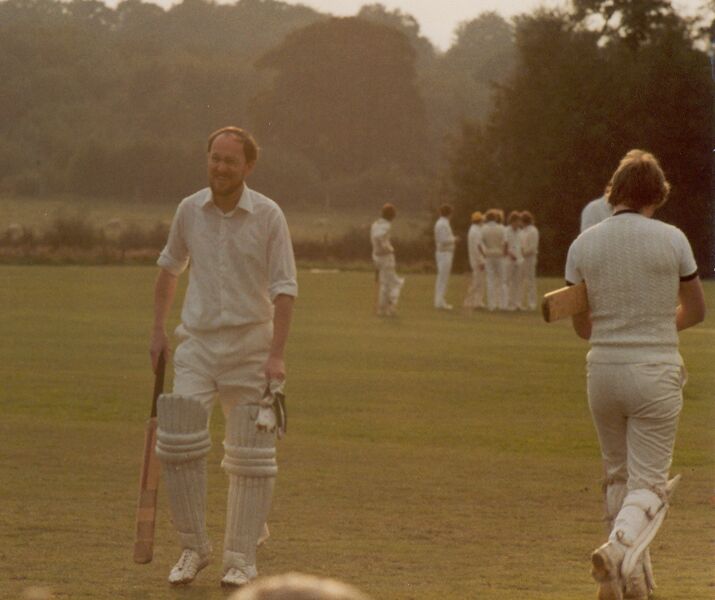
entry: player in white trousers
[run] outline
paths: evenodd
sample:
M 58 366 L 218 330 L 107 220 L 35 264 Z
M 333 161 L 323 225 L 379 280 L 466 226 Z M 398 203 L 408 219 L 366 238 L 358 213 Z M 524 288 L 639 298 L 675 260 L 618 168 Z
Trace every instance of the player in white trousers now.
M 394 316 L 402 287 L 405 279 L 397 276 L 396 271 L 395 252 L 390 240 L 390 234 L 391 224 L 396 215 L 396 209 L 392 204 L 388 203 L 383 206 L 380 217 L 371 226 L 372 259 L 378 274 L 378 283 L 379 287 L 377 312 L 378 316 Z
M 485 258 L 485 266 L 487 297 L 487 308 L 491 311 L 502 307 L 504 303 L 503 296 L 503 264 L 505 249 L 505 231 L 500 221 L 500 212 L 496 209 L 489 209 L 485 215 L 485 222 L 481 231 L 482 236 L 481 247 L 482 253 Z
M 522 269 L 522 279 L 521 290 L 519 293 L 519 307 L 523 309 L 535 310 L 537 305 L 536 270 L 537 266 L 539 242 L 539 232 L 534 223 L 534 219 L 532 213 L 524 210 L 521 214 L 521 218 L 523 226 L 520 232 L 521 250 L 524 261 Z M 524 305 L 524 295 L 527 299 Z
M 524 259 L 522 255 L 520 231 L 521 229 L 521 214 L 517 211 L 513 211 L 509 214 L 508 221 L 508 225 L 505 231 L 506 253 L 506 282 L 507 298 L 506 309 L 510 311 L 517 310 L 520 306 L 520 294 L 522 290 L 522 272 Z
M 269 512 L 276 473 L 276 429 L 269 423 L 261 428 L 260 419 L 276 417 L 272 407 L 273 393 L 285 378 L 284 352 L 297 288 L 295 264 L 289 232 L 282 212 L 275 202 L 247 187 L 244 182 L 257 161 L 258 149 L 252 136 L 240 128 L 226 127 L 212 133 L 208 141 L 207 164 L 209 187 L 184 199 L 177 209 L 165 247 L 158 260 L 160 270 L 155 287 L 154 324 L 150 350 L 154 370 L 160 355 L 169 356 L 169 343 L 165 328 L 167 317 L 175 296 L 178 278 L 190 261 L 189 282 L 176 335 L 180 342 L 174 355 L 174 393 L 160 396 L 158 404 L 157 454 L 161 460 L 171 514 L 183 550 L 169 577 L 170 584 L 188 584 L 209 561 L 212 547 L 206 531 L 206 457 L 210 449 L 209 418 L 216 396 L 220 400 L 226 420 L 223 466 L 228 475 L 229 487 L 223 558 L 223 586 L 241 586 L 256 577 L 256 548 Z
M 446 295 L 449 278 L 451 272 L 455 247 L 458 238 L 453 233 L 449 220 L 453 211 L 451 205 L 447 204 L 443 204 L 439 210 L 439 217 L 434 226 L 435 254 L 437 273 L 435 285 L 434 307 L 438 309 L 449 310 L 453 308 L 446 300 Z
M 705 316 L 704 296 L 690 244 L 681 230 L 650 217 L 666 200 L 670 188 L 656 159 L 644 151 L 631 151 L 624 157 L 611 179 L 608 198 L 615 214 L 584 231 L 569 248 L 566 267 L 566 283 L 586 282 L 590 312 L 573 317 L 573 326 L 580 337 L 590 340 L 591 349 L 587 355 L 589 404 L 598 435 L 606 474 L 605 495 L 607 518 L 611 526 L 608 541 L 592 553 L 592 575 L 599 585 L 598 599 L 647 598 L 655 587 L 648 549 L 667 512 L 671 487 L 669 476 L 678 421 L 682 405 L 682 389 L 686 378 L 682 359 L 678 351 L 678 331 L 699 323 Z
M 470 281 L 464 303 L 465 310 L 470 312 L 479 308 L 483 308 L 484 304 L 485 268 L 485 259 L 482 253 L 482 238 L 481 231 L 484 219 L 483 215 L 479 210 L 472 214 L 471 219 L 472 223 L 467 235 L 468 254 L 471 271 Z

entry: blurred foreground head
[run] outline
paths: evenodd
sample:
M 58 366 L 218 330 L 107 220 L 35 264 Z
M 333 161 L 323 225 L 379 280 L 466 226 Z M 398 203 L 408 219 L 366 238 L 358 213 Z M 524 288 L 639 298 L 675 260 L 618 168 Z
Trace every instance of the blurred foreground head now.
M 368 596 L 351 586 L 333 579 L 322 578 L 298 573 L 288 573 L 280 575 L 262 578 L 242 588 L 227 599 L 230 600 L 371 600 Z
M 608 201 L 613 207 L 622 204 L 634 210 L 639 210 L 644 207 L 654 205 L 658 207 L 666 202 L 670 190 L 670 186 L 658 161 L 651 153 L 636 149 L 628 152 L 620 162 L 610 181 L 606 190 Z

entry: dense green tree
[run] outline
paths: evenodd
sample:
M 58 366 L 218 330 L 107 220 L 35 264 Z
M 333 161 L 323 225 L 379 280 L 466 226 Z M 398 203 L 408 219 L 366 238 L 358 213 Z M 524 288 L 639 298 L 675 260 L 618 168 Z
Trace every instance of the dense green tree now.
M 600 195 L 621 156 L 635 146 L 652 151 L 659 157 L 673 185 L 672 199 L 659 215 L 686 230 L 702 265 L 708 264 L 709 230 L 709 139 L 712 128 L 712 109 L 709 97 L 710 85 L 706 54 L 694 48 L 683 23 L 674 22 L 666 29 L 657 21 L 646 42 L 636 49 L 626 40 L 613 39 L 607 44 L 601 44 L 601 32 L 588 29 L 567 14 L 551 11 L 518 18 L 516 24 L 517 67 L 512 77 L 498 89 L 494 110 L 483 126 L 466 126 L 451 158 L 452 180 L 460 200 L 460 217 L 465 224 L 469 211 L 494 205 L 510 209 L 531 209 L 537 216 L 542 231 L 544 268 L 551 272 L 560 272 L 568 245 L 577 234 L 580 210 L 589 199 Z
M 356 18 L 335 18 L 308 26 L 289 35 L 281 45 L 264 55 L 256 64 L 262 69 L 270 69 L 274 75 L 271 88 L 256 100 L 253 109 L 258 130 L 265 143 L 286 148 L 308 157 L 318 168 L 325 179 L 338 175 L 360 173 L 382 163 L 423 167 L 426 138 L 424 134 L 424 110 L 416 84 L 415 53 L 405 35 L 395 29 Z

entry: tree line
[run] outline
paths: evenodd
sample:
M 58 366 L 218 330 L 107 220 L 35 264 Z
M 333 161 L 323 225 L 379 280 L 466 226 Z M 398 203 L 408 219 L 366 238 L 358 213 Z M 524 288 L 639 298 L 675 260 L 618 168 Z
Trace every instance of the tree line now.
M 458 26 L 450 49 L 440 52 L 425 38 L 413 16 L 375 4 L 365 5 L 355 17 L 335 18 L 306 7 L 273 0 L 243 0 L 221 5 L 207 0 L 186 0 L 167 9 L 139 0 L 125 0 L 112 9 L 97 0 L 3 0 L 0 11 L 0 192 L 18 194 L 64 193 L 173 201 L 205 183 L 203 160 L 206 133 L 227 123 L 242 125 L 255 132 L 264 153 L 251 182 L 286 205 L 336 208 L 360 205 L 375 209 L 388 200 L 407 210 L 424 210 L 448 201 L 456 204 L 456 226 L 466 229 L 469 212 L 494 206 L 531 210 L 537 217 L 542 233 L 544 269 L 559 272 L 583 205 L 602 191 L 619 158 L 631 147 L 643 147 L 658 155 L 673 185 L 672 198 L 662 215 L 687 231 L 702 265 L 711 261 L 712 208 L 709 201 L 712 112 L 710 67 L 698 28 L 676 14 L 668 0 L 574 0 L 566 10 L 543 10 L 507 21 L 491 12 Z

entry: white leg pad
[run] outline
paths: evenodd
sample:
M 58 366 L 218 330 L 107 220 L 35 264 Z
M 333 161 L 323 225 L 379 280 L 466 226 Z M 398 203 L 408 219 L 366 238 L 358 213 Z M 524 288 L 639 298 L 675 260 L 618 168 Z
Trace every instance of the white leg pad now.
M 224 572 L 237 567 L 251 578 L 255 577 L 256 550 L 260 536 L 263 532 L 270 508 L 277 469 L 274 432 L 258 431 L 256 426 L 257 406 L 249 405 L 238 405 L 231 410 L 227 424 L 226 439 L 224 443 L 225 453 L 222 465 L 229 477 L 229 486 L 223 566 Z
M 625 554 L 621 568 L 621 574 L 623 578 L 629 577 L 660 528 L 667 512 L 668 504 L 654 492 L 644 489 L 629 491 L 624 501 L 623 506 L 616 519 L 610 540 L 620 543 L 626 547 Z
M 177 531 L 183 548 L 194 550 L 203 558 L 208 557 L 211 548 L 206 529 L 206 455 L 210 452 L 211 442 L 207 426 L 208 416 L 205 410 L 197 400 L 179 395 L 167 394 L 159 397 L 157 402 L 158 422 L 156 453 L 162 464 L 168 499 L 174 525 Z

